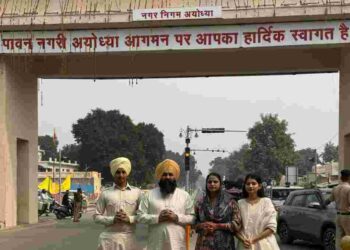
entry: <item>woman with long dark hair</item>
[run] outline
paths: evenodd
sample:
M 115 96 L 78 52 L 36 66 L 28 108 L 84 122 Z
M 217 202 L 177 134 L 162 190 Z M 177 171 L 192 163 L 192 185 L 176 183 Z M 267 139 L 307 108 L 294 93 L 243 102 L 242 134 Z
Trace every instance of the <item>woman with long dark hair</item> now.
M 241 217 L 237 202 L 227 193 L 222 190 L 222 181 L 220 175 L 216 173 L 210 173 L 206 179 L 206 194 L 202 199 L 198 201 L 195 207 L 196 222 L 195 229 L 198 234 L 195 250 L 213 250 L 217 249 L 224 250 L 235 250 L 234 234 L 241 229 Z
M 277 225 L 277 213 L 270 199 L 265 197 L 261 177 L 255 174 L 248 174 L 245 179 L 243 188 L 242 189 L 243 198 L 238 202 L 242 217 L 243 228 L 237 235 L 240 240 L 238 249 L 268 250 L 280 250 L 275 237 Z

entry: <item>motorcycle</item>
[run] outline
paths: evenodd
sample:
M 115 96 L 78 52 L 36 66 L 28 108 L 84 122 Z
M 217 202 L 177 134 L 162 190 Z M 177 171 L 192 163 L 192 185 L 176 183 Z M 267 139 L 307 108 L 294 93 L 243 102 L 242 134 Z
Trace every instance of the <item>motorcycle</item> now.
M 48 217 L 48 214 L 53 212 L 53 208 L 55 205 L 56 207 L 58 203 L 53 199 L 51 198 L 47 200 L 45 200 L 40 197 L 38 197 L 38 215 L 39 217 L 45 213 Z
M 69 199 L 68 204 L 69 205 L 62 205 L 54 206 L 53 208 L 53 212 L 58 220 L 64 219 L 66 217 L 72 217 L 73 215 L 74 210 L 73 201 Z M 81 210 L 78 217 L 81 218 L 82 214 Z
M 42 201 L 39 201 L 38 204 L 38 214 L 39 218 L 42 214 L 46 213 L 48 205 L 48 204 Z

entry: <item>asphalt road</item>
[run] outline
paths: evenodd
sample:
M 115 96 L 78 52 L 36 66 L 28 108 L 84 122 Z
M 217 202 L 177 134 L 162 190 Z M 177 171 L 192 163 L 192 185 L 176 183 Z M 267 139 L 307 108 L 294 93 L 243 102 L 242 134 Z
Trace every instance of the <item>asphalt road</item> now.
M 70 219 L 66 219 L 52 223 L 55 219 L 53 215 L 47 217 L 53 220 L 46 220 L 48 223 L 30 227 L 26 228 L 19 228 L 12 230 L 0 231 L 0 249 L 23 250 L 75 250 L 79 249 L 90 250 L 96 250 L 98 237 L 101 231 L 103 231 L 103 226 L 95 224 L 92 220 L 92 214 L 91 211 L 82 216 L 80 223 L 73 223 Z M 312 250 L 321 249 L 320 247 L 308 244 L 304 242 L 296 242 L 292 245 L 281 245 L 281 250 Z M 147 234 L 147 227 L 144 225 L 138 225 L 136 234 L 139 242 L 142 246 L 146 246 Z M 191 244 L 193 250 L 195 243 L 195 238 L 194 236 Z M 47 219 L 45 216 L 43 219 Z

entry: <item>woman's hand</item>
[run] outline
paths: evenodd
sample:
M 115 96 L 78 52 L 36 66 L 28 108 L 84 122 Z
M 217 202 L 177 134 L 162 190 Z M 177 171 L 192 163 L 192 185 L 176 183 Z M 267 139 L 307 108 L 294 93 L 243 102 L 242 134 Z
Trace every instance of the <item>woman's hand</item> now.
M 199 230 L 200 229 L 203 230 L 204 234 L 204 235 L 208 235 L 213 234 L 216 229 L 217 231 L 217 224 L 216 224 L 212 222 L 205 222 L 198 225 Z
M 243 242 L 244 248 L 248 248 L 247 249 L 251 248 L 252 245 L 251 240 L 248 239 L 244 239 Z

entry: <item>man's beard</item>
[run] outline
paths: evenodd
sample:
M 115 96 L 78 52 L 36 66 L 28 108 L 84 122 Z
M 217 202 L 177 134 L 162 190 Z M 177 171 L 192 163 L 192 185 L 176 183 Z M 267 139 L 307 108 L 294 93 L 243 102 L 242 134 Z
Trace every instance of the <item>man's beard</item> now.
M 163 195 L 173 194 L 177 186 L 176 180 L 160 180 L 158 184 L 159 184 L 160 190 Z

